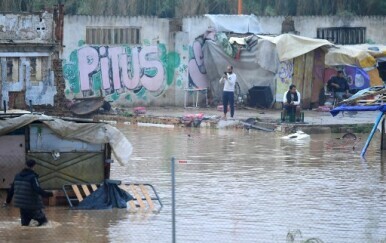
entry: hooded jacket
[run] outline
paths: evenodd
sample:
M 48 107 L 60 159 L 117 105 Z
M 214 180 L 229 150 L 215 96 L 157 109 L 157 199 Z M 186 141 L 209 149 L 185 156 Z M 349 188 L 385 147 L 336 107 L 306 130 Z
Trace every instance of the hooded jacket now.
M 47 197 L 52 196 L 52 192 L 48 192 L 42 189 L 39 184 L 38 177 L 39 177 L 31 168 L 26 168 L 16 175 L 13 183 L 12 184 L 7 197 L 6 202 L 9 203 L 11 202 L 13 195 L 14 197 L 14 206 L 22 209 L 26 209 L 35 210 L 42 209 L 43 207 L 42 197 Z

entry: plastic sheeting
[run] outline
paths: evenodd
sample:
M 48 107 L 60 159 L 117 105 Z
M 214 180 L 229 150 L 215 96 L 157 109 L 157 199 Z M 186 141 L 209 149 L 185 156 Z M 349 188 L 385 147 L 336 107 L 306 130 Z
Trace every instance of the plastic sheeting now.
M 237 76 L 237 82 L 240 87 L 241 94 L 247 94 L 249 89 L 255 86 L 269 86 L 273 96 L 275 89 L 275 85 L 274 78 L 279 66 L 279 61 L 277 57 L 275 46 L 269 42 L 259 40 L 256 45 L 251 46 L 250 50 L 245 49 L 241 50 L 240 54 L 238 59 L 232 58 L 224 52 L 223 47 L 213 41 L 207 40 L 203 48 L 203 51 L 205 59 L 205 65 L 209 82 L 209 87 L 212 93 L 214 99 L 221 100 L 223 87 L 218 82 L 226 69 L 227 65 L 232 65 Z
M 292 59 L 299 56 L 303 55 L 320 47 L 326 46 L 332 46 L 333 44 L 327 40 L 319 39 L 315 39 L 301 36 L 290 34 L 283 34 L 275 37 L 258 35 L 258 37 L 269 41 L 275 44 L 277 48 L 277 51 L 280 61 L 284 61 Z
M 330 113 L 334 116 L 338 115 L 340 113 L 338 112 L 349 111 L 377 111 L 386 112 L 386 105 L 381 105 L 363 106 L 353 106 L 343 105 L 338 107 L 337 107 L 330 111 Z
M 352 65 L 357 66 L 363 68 L 368 68 L 375 67 L 377 62 L 376 58 L 386 57 L 386 46 L 382 45 L 372 45 L 365 44 L 361 45 L 336 45 L 336 48 L 331 48 L 326 55 L 325 60 L 325 64 L 330 66 L 343 65 Z
M 115 181 L 106 180 L 98 189 L 81 201 L 75 209 L 100 209 L 123 208 L 127 208 L 127 202 L 134 198 L 129 193 L 118 187 L 118 185 Z
M 11 132 L 17 129 L 25 126 L 35 121 L 39 121 L 46 125 L 55 132 L 55 133 L 63 138 L 80 140 L 88 143 L 99 144 L 109 143 L 112 149 L 113 154 L 121 166 L 127 163 L 132 152 L 132 145 L 122 133 L 116 128 L 104 123 L 82 123 L 70 122 L 44 115 L 30 114 L 26 114 L 19 117 L 4 120 L 0 120 L 0 136 Z
M 232 32 L 242 34 L 250 33 L 257 34 L 262 33 L 261 25 L 255 15 L 209 15 L 208 13 L 205 17 L 209 18 L 213 27 L 215 28 L 217 32 Z
M 370 78 L 367 72 L 366 73 L 363 69 L 353 66 L 344 66 L 343 71 L 348 81 L 348 82 L 350 89 L 364 89 L 370 87 Z M 326 68 L 324 71 L 324 83 L 327 84 L 328 80 L 330 80 L 332 77 L 337 75 L 337 70 L 334 68 Z

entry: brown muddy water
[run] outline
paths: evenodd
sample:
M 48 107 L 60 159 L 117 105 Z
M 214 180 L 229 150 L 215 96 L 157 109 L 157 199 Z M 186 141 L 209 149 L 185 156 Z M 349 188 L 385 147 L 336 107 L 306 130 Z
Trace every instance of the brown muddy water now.
M 0 242 L 172 242 L 171 209 L 171 176 L 170 157 L 176 156 L 176 242 L 285 242 L 289 231 L 295 238 L 294 243 L 314 237 L 326 242 L 386 242 L 386 176 L 384 163 L 378 150 L 380 137 L 377 135 L 368 152 L 367 161 L 360 160 L 359 155 L 364 141 L 357 144 L 351 141 L 337 140 L 342 134 L 311 135 L 311 139 L 307 141 L 282 141 L 279 134 L 253 131 L 232 130 L 141 128 L 120 126 L 135 147 L 130 163 L 124 167 L 113 165 L 111 178 L 134 182 L 146 182 L 154 184 L 165 206 L 160 213 L 130 213 L 125 209 L 98 211 L 77 211 L 62 207 L 45 208 L 50 222 L 47 226 L 22 228 L 19 224 L 18 210 L 12 207 L 0 209 Z M 187 163 L 177 163 L 181 160 L 187 160 Z M 368 135 L 362 134 L 363 141 Z

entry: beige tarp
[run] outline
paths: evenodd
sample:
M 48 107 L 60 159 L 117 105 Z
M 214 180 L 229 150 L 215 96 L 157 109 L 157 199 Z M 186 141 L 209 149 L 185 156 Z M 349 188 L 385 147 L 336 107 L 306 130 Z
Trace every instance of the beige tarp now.
M 26 114 L 19 117 L 7 119 L 8 120 L 0 120 L 0 136 L 6 134 L 31 123 L 35 121 L 40 121 L 46 125 L 62 138 L 79 140 L 90 143 L 99 144 L 109 143 L 112 149 L 114 155 L 121 166 L 127 163 L 132 152 L 132 145 L 124 135 L 116 128 L 110 125 L 102 123 L 82 123 L 70 122 L 44 115 L 30 114 Z
M 259 38 L 267 40 L 275 44 L 277 49 L 278 56 L 280 61 L 286 61 L 305 54 L 320 47 L 325 46 L 332 46 L 333 44 L 327 40 L 321 39 L 315 39 L 296 35 L 290 34 L 284 34 L 274 37 L 268 36 L 258 35 Z
M 370 68 L 375 67 L 376 63 L 377 63 L 376 58 L 381 57 L 386 57 L 386 46 L 380 45 L 372 45 L 364 44 L 362 45 L 336 45 L 336 48 L 331 48 L 326 55 L 325 60 L 325 64 L 330 66 L 343 65 L 352 65 L 363 68 Z M 379 51 L 375 51 L 368 49 L 376 47 L 380 50 Z

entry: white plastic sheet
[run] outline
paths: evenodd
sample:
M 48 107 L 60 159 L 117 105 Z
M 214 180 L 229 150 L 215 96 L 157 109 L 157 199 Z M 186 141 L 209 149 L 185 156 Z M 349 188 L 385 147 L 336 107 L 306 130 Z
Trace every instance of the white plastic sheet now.
M 125 136 L 116 128 L 108 124 L 98 123 L 82 123 L 70 122 L 44 115 L 26 114 L 19 117 L 7 119 L 8 120 L 0 120 L 0 136 L 25 126 L 35 121 L 40 121 L 46 125 L 62 138 L 79 140 L 95 144 L 100 144 L 109 143 L 112 149 L 113 154 L 121 166 L 128 162 L 133 149 L 131 144 Z
M 258 34 L 262 33 L 261 25 L 255 15 L 213 15 L 207 14 L 206 17 L 210 19 L 212 25 L 216 30 L 218 32 L 231 32 L 235 33 L 244 34 L 249 33 Z

